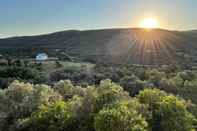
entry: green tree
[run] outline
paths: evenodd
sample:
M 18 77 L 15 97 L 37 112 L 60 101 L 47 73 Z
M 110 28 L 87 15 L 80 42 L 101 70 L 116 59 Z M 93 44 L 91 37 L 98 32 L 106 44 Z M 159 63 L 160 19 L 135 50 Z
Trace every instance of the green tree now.
M 128 93 L 124 91 L 122 87 L 112 82 L 108 79 L 109 80 L 104 80 L 100 82 L 100 84 L 97 88 L 97 94 L 95 102 L 95 112 L 97 112 L 103 108 L 104 107 L 115 104 L 118 102 L 119 102 L 123 100 L 128 100 L 129 96 L 129 94 Z
M 49 86 L 43 85 L 33 85 L 31 84 L 14 81 L 8 88 L 8 89 L 1 90 L 0 97 L 0 113 L 2 117 L 0 117 L 0 130 L 11 130 L 12 126 L 17 126 L 18 122 L 17 124 L 18 119 L 23 119 L 31 115 L 31 113 L 37 110 L 40 105 L 44 104 L 48 104 L 62 99 L 62 98 L 58 93 L 53 91 Z
M 85 89 L 82 88 L 78 86 L 74 86 L 70 80 L 62 80 L 60 81 L 54 85 L 54 89 L 58 92 L 63 96 L 65 100 L 71 99 L 72 97 L 76 95 L 81 96 L 83 96 L 85 92 Z
M 63 131 L 64 129 L 68 129 L 69 127 L 72 123 L 73 118 L 73 114 L 71 110 L 71 105 L 70 103 L 66 103 L 62 101 L 58 101 L 58 102 L 47 105 L 45 105 L 41 106 L 39 110 L 37 112 L 33 113 L 31 117 L 27 120 L 25 122 L 27 123 L 23 124 L 27 127 L 22 127 L 27 130 L 40 131 Z
M 173 130 L 180 131 L 194 131 L 195 120 L 194 116 L 190 113 L 188 112 L 186 104 L 183 100 L 176 97 L 172 95 L 169 95 L 166 93 L 157 89 L 146 89 L 143 91 L 141 91 L 137 97 L 141 103 L 146 104 L 151 114 L 151 117 L 146 119 L 149 123 L 150 129 L 154 131 L 169 131 Z
M 139 78 L 134 75 L 130 76 L 126 76 L 121 79 L 120 80 L 120 84 L 125 90 L 129 92 L 131 96 L 132 96 L 136 95 L 139 91 L 143 89 L 147 86 L 147 82 L 145 81 L 140 80 Z
M 149 82 L 153 83 L 155 87 L 159 87 L 160 85 L 160 81 L 161 83 L 162 78 L 166 76 L 165 73 L 165 72 L 158 71 L 157 69 L 153 69 L 151 70 L 147 70 L 146 73 L 147 77 Z
M 129 109 L 127 106 L 121 105 L 111 108 L 105 108 L 103 109 L 96 115 L 95 120 L 95 127 L 96 131 L 146 131 L 147 129 L 147 123 L 143 117 L 137 113 L 138 112 L 133 109 Z
M 170 95 L 171 96 L 165 96 L 162 100 L 160 104 L 160 106 L 158 110 L 155 115 L 156 115 L 158 121 L 155 124 L 155 130 L 165 131 L 169 131 L 175 129 L 177 130 L 175 131 L 195 131 L 195 129 L 194 125 L 196 120 L 195 119 L 193 115 L 187 111 L 186 103 L 184 101 L 180 100 L 174 96 Z

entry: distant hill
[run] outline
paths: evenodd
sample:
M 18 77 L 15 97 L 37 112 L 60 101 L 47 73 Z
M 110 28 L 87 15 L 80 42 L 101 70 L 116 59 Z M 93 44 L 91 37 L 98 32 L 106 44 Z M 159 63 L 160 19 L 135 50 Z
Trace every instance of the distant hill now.
M 69 55 L 70 56 L 79 58 L 83 60 L 98 62 L 114 63 L 121 64 L 180 64 L 184 63 L 189 64 L 189 63 L 194 64 L 197 62 L 197 31 L 171 31 L 160 29 L 156 29 L 150 30 L 135 28 L 131 28 L 127 29 L 112 29 L 94 30 L 80 31 L 74 30 L 58 32 L 50 34 L 36 36 L 32 36 L 16 37 L 4 39 L 0 39 L 0 54 L 6 54 L 13 55 L 22 57 L 26 56 L 33 57 L 38 53 L 43 52 L 50 54 L 48 55 L 62 57 Z

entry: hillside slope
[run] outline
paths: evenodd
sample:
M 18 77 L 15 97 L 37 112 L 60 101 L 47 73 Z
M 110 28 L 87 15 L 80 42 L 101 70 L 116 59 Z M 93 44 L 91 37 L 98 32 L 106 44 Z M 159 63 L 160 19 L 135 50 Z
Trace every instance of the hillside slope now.
M 81 58 L 83 60 L 89 60 L 98 62 L 119 63 L 146 64 L 162 64 L 185 63 L 193 63 L 197 62 L 197 31 L 185 31 L 181 32 L 175 31 L 171 31 L 160 29 L 149 30 L 134 28 L 129 29 L 111 29 L 97 30 L 79 31 L 75 30 L 65 31 L 44 35 L 34 36 L 17 37 L 4 39 L 0 39 L 0 53 L 2 54 L 7 53 L 11 55 L 24 56 L 35 56 L 39 52 L 45 52 L 53 56 L 65 57 L 63 55 L 68 55 Z

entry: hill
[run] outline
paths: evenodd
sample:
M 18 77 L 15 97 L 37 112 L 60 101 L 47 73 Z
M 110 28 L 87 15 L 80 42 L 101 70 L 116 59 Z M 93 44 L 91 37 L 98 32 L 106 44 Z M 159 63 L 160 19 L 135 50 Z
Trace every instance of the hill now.
M 23 57 L 26 56 L 31 57 L 35 56 L 38 52 L 45 52 L 52 56 L 60 57 L 69 56 L 77 57 L 83 60 L 98 62 L 103 62 L 121 64 L 152 64 L 180 64 L 184 63 L 189 64 L 195 64 L 197 61 L 197 55 L 196 51 L 197 47 L 197 31 L 171 31 L 162 29 L 158 29 L 148 30 L 136 28 L 131 28 L 127 29 L 113 29 L 93 30 L 81 31 L 73 30 L 58 32 L 50 34 L 34 36 L 15 37 L 11 38 L 4 39 L 0 39 L 0 53 Z

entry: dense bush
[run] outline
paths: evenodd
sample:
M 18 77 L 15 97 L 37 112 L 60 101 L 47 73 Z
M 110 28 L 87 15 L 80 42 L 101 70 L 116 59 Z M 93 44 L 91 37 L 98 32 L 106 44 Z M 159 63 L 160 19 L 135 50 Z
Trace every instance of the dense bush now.
M 194 71 L 184 70 L 179 67 L 172 66 L 152 67 L 126 65 L 97 65 L 91 69 L 87 69 L 83 67 L 75 68 L 65 68 L 58 63 L 54 66 L 59 69 L 50 71 L 44 68 L 42 64 L 37 64 L 27 63 L 20 60 L 15 61 L 9 61 L 9 66 L 3 66 L 0 70 L 0 130 L 11 131 L 44 131 L 48 130 L 57 131 L 116 131 L 139 131 L 143 130 L 158 131 L 169 131 L 173 130 L 180 131 L 194 131 L 197 127 L 196 116 L 197 118 L 197 99 L 196 95 L 197 91 L 197 73 Z M 20 80 L 12 82 L 16 79 Z
M 0 69 L 0 77 L 8 80 L 9 79 L 16 79 L 26 81 L 33 83 L 42 83 L 46 82 L 46 78 L 47 79 L 45 74 L 39 71 L 35 68 L 26 67 L 16 66 L 12 66 L 8 67 L 5 67 Z
M 36 85 L 15 81 L 6 89 L 0 91 L 0 130 L 11 131 L 65 131 L 141 131 L 159 131 L 170 131 L 175 129 L 178 131 L 191 131 L 195 130 L 196 123 L 196 119 L 192 112 L 194 111 L 195 105 L 190 102 L 187 102 L 180 98 L 157 89 L 145 89 L 140 91 L 138 95 L 134 97 L 130 97 L 128 93 L 124 91 L 122 87 L 108 80 L 101 81 L 99 85 L 89 86 L 85 88 L 78 86 L 74 86 L 71 81 L 61 81 L 57 83 L 52 87 L 45 85 Z
M 39 106 L 43 104 L 47 104 L 62 99 L 61 95 L 60 95 L 48 86 L 44 85 L 36 85 L 21 83 L 17 81 L 15 81 L 6 89 L 0 91 L 0 115 L 1 113 L 0 122 L 0 130 L 11 130 L 13 126 L 15 126 L 17 120 L 25 118 L 31 115 L 31 113 L 37 110 Z
M 137 97 L 141 103 L 142 103 L 147 105 L 149 110 L 152 115 L 152 117 L 147 119 L 150 125 L 149 125 L 152 131 L 159 131 L 157 130 L 164 131 L 170 131 L 175 129 L 177 131 L 190 131 L 195 130 L 196 119 L 195 118 L 192 114 L 187 111 L 187 105 L 185 101 L 179 98 L 172 95 L 169 95 L 162 91 L 160 91 L 157 89 L 146 89 L 143 91 L 141 91 Z
M 133 75 L 131 76 L 126 76 L 121 79 L 120 80 L 120 85 L 124 87 L 125 90 L 129 92 L 131 96 L 132 96 L 136 95 L 139 91 L 144 89 L 144 88 L 149 86 L 148 83 L 148 82 L 140 80 L 137 76 Z
M 40 107 L 38 111 L 34 112 L 30 118 L 24 121 L 27 125 L 26 124 L 25 130 L 45 131 L 57 131 L 70 130 L 70 131 L 74 130 L 75 126 L 75 115 L 73 111 L 76 105 L 74 104 L 80 104 L 77 102 L 79 101 L 75 99 L 67 102 L 62 101 L 58 101 L 54 103 L 52 103 L 48 105 L 44 105 Z
M 52 85 L 61 80 L 68 79 L 72 81 L 74 85 L 79 85 L 85 87 L 89 85 L 99 85 L 100 81 L 106 79 L 110 79 L 114 82 L 119 84 L 127 91 L 128 91 L 131 96 L 135 96 L 141 90 L 147 87 L 154 87 L 176 95 L 179 95 L 187 100 L 191 100 L 195 103 L 197 103 L 197 98 L 195 94 L 197 93 L 197 75 L 196 71 L 186 70 L 183 68 L 176 66 L 170 66 L 152 67 L 129 65 L 110 65 L 98 64 L 93 68 L 89 69 L 85 67 L 65 67 L 57 68 L 55 63 L 55 70 L 47 70 L 42 63 L 37 63 L 25 62 L 25 60 L 10 60 L 12 61 L 10 66 L 3 66 L 0 70 L 0 88 L 7 88 L 7 87 L 11 81 L 17 79 L 24 82 L 29 82 L 35 84 L 47 84 Z
M 146 131 L 147 129 L 147 123 L 144 118 L 140 115 L 133 109 L 131 109 L 124 105 L 120 105 L 110 108 L 105 108 L 103 109 L 96 115 L 95 120 L 95 127 L 96 131 Z

